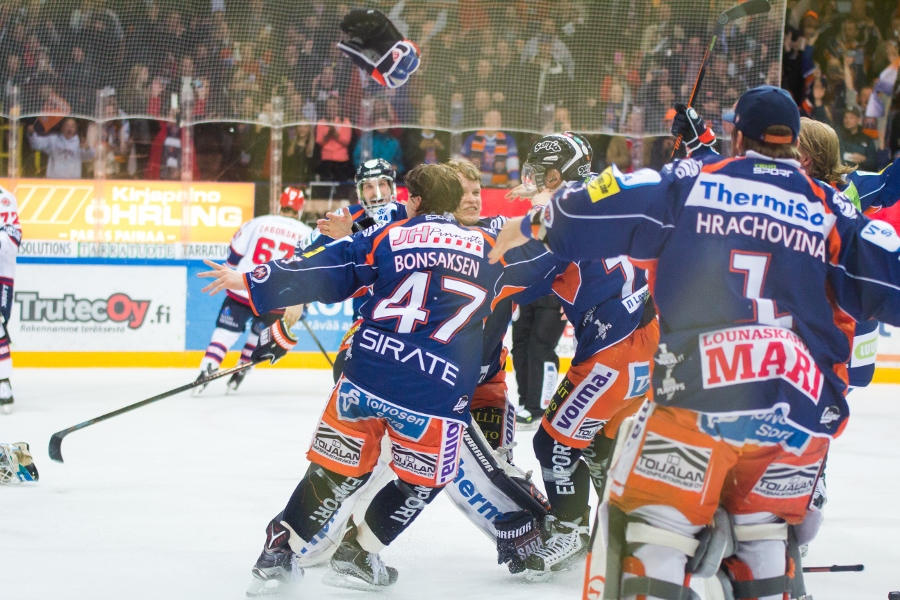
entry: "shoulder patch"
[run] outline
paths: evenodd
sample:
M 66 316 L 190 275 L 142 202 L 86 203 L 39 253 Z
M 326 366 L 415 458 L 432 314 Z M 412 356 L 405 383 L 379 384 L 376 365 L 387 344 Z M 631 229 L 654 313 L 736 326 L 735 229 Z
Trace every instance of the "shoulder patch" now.
M 882 221 L 871 221 L 866 225 L 861 234 L 862 238 L 890 252 L 895 252 L 900 249 L 900 237 L 889 223 Z
M 692 177 L 696 176 L 700 173 L 702 166 L 698 161 L 691 159 L 684 159 L 679 161 L 674 171 L 676 178 L 681 179 L 687 177 Z
M 327 247 L 325 246 L 320 246 L 308 252 L 303 253 L 301 256 L 303 258 L 309 258 L 323 251 Z
M 590 198 L 592 202 L 597 202 L 618 193 L 621 189 L 613 173 L 613 167 L 609 166 L 602 172 L 589 180 L 586 187 Z

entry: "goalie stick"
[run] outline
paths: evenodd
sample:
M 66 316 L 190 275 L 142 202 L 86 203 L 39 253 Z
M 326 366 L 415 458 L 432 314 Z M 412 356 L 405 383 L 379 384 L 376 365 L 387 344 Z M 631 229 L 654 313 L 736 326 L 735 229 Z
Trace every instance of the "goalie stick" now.
M 864 565 L 860 564 L 854 565 L 837 565 L 817 567 L 803 567 L 802 569 L 804 573 L 814 573 L 837 572 L 860 572 L 864 570 Z
M 762 14 L 771 11 L 771 6 L 768 0 L 748 0 L 721 13 L 717 19 L 713 35 L 705 51 L 697 77 L 687 104 L 689 108 L 693 106 L 704 77 L 712 52 L 717 41 L 724 31 L 725 26 L 735 21 L 751 15 Z M 681 144 L 682 138 L 680 134 L 674 141 L 671 159 L 674 157 Z
M 253 363 L 245 363 L 229 369 L 219 371 L 185 385 L 94 418 L 55 433 L 51 437 L 48 450 L 50 458 L 54 461 L 62 463 L 64 462 L 61 452 L 61 445 L 63 440 L 68 434 L 133 410 L 154 402 L 170 397 L 182 392 L 207 383 L 213 380 L 240 372 L 257 364 Z

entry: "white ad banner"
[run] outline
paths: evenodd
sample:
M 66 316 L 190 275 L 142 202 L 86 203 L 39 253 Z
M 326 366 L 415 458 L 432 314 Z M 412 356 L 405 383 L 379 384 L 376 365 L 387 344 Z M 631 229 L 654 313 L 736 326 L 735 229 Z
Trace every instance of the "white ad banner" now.
M 21 264 L 16 269 L 14 300 L 10 329 L 15 351 L 181 351 L 185 349 L 186 267 L 109 266 L 105 265 L 51 265 Z

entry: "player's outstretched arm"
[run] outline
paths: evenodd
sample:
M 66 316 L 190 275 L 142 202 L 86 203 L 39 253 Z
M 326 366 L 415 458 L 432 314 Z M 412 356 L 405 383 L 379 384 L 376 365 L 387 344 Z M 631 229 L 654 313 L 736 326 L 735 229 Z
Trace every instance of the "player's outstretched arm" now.
M 508 220 L 501 230 L 497 237 L 496 242 L 493 248 L 489 253 L 489 260 L 491 264 L 495 264 L 501 260 L 506 252 L 513 248 L 523 245 L 530 239 L 521 232 L 522 223 L 526 217 L 519 217 Z
M 215 279 L 201 290 L 204 294 L 208 292 L 211 296 L 225 290 L 242 291 L 246 291 L 243 276 L 228 266 L 223 264 L 219 264 L 209 260 L 204 260 L 204 263 L 214 270 L 199 273 L 197 277 Z
M 326 213 L 326 219 L 321 219 L 317 221 L 317 229 L 324 235 L 336 240 L 353 234 L 353 218 L 345 211 L 340 212 L 332 212 Z

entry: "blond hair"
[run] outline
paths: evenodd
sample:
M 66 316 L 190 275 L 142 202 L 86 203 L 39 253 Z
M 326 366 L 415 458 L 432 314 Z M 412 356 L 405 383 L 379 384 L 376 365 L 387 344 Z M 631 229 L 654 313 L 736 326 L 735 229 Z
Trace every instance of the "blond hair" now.
M 472 162 L 464 158 L 454 158 L 447 161 L 445 164 L 457 174 L 472 182 L 480 183 L 481 181 L 482 174 L 479 168 L 475 166 Z
M 800 153 L 797 147 L 793 143 L 781 144 L 777 144 L 760 141 L 743 136 L 743 151 L 753 151 L 773 159 L 800 159 Z M 793 133 L 789 127 L 782 125 L 773 125 L 764 130 L 764 136 L 792 137 Z
M 808 174 L 812 177 L 830 184 L 838 183 L 844 181 L 844 176 L 854 171 L 855 168 L 842 164 L 840 153 L 840 146 L 838 137 L 834 129 L 829 124 L 803 117 L 801 121 L 801 128 L 799 137 L 801 152 L 809 156 L 811 162 L 808 168 Z

